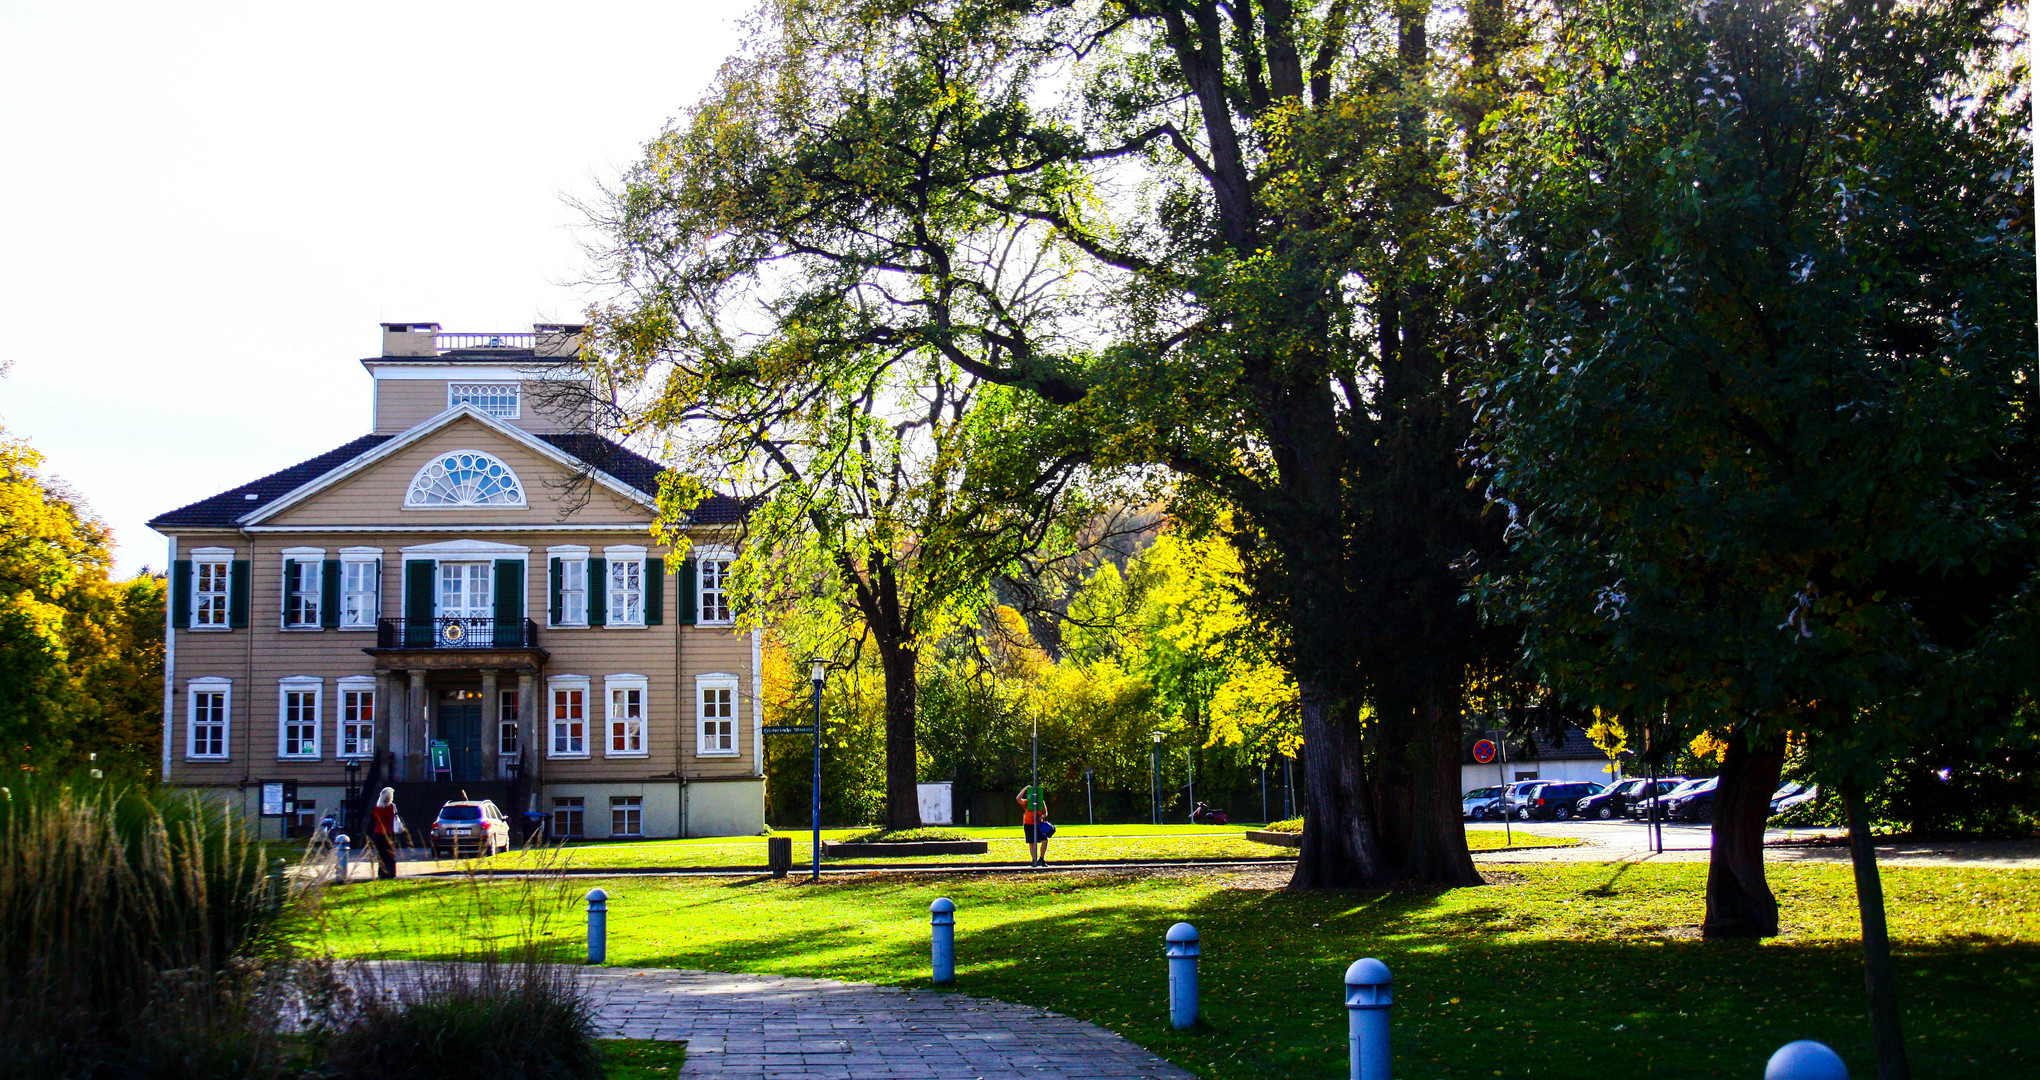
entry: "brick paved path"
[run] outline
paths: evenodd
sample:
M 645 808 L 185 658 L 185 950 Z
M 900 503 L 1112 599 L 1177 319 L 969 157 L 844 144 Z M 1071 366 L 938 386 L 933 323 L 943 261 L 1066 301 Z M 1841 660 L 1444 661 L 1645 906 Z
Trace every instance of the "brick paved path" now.
M 689 1041 L 682 1077 L 758 1080 L 783 1077 L 822 1080 L 1009 1080 L 1188 1080 L 1189 1074 L 1099 1026 L 1038 1009 L 946 992 L 918 991 L 830 980 L 663 969 L 595 968 L 583 972 L 583 983 L 596 1007 L 603 1035 Z

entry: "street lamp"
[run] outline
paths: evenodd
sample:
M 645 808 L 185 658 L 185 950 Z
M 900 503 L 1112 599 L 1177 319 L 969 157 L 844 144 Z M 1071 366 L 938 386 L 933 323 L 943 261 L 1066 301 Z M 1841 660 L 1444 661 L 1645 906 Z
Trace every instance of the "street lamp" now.
M 1159 730 L 1151 731 L 1152 742 L 1151 755 L 1151 805 L 1153 817 L 1153 824 L 1159 826 L 1159 750 L 1163 737 L 1163 732 Z
M 821 704 L 828 663 L 824 658 L 815 657 L 810 660 L 813 694 L 813 724 L 814 730 L 812 788 L 811 797 L 812 865 L 811 881 L 818 883 L 821 858 L 820 819 L 821 751 Z
M 353 827 L 352 818 L 361 793 L 359 780 L 362 766 L 358 760 L 350 759 L 345 764 L 344 769 L 346 776 L 346 796 L 343 806 L 341 820 L 343 827 Z

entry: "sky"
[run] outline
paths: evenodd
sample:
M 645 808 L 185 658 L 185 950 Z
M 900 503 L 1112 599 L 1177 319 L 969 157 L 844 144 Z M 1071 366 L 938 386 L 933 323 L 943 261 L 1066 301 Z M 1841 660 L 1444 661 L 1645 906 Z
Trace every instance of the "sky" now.
M 665 3 L 363 2 L 339 5 L 0 0 L 0 364 L 0 425 L 46 455 L 45 470 L 66 480 L 113 529 L 122 573 L 163 565 L 166 542 L 145 520 L 330 449 L 370 429 L 370 379 L 357 361 L 380 351 L 380 321 L 439 321 L 447 331 L 528 331 L 532 322 L 571 321 L 601 296 L 582 245 L 593 240 L 571 200 L 592 198 L 636 159 L 641 146 L 699 95 L 736 42 L 745 4 L 671 0 Z

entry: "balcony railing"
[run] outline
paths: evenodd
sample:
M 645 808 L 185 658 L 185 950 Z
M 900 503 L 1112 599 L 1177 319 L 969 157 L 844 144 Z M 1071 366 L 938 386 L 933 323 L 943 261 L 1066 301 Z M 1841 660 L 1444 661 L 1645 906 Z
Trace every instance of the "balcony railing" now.
M 424 649 L 447 650 L 472 649 L 520 649 L 537 647 L 537 626 L 531 619 L 500 619 L 488 617 L 437 617 L 433 618 L 383 619 L 378 620 L 378 649 Z

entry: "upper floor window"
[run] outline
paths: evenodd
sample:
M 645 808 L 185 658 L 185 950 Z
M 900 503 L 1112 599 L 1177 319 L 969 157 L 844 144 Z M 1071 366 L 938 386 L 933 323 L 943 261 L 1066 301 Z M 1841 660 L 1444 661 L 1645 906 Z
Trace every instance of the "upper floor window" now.
M 379 614 L 381 563 L 380 552 L 364 553 L 343 551 L 340 626 L 350 628 L 373 627 Z
M 338 681 L 341 700 L 338 756 L 345 758 L 364 758 L 373 756 L 375 743 L 376 706 L 374 682 L 372 678 L 351 677 Z
M 645 559 L 640 555 L 610 557 L 607 563 L 608 595 L 606 608 L 609 625 L 639 626 L 645 624 Z
M 578 546 L 561 546 L 549 549 L 550 623 L 556 626 L 584 626 L 588 621 L 588 548 Z
M 231 561 L 230 557 L 194 558 L 192 569 L 192 628 L 227 628 L 229 624 L 229 600 Z
M 518 477 L 506 464 L 491 455 L 475 450 L 462 450 L 438 455 L 426 463 L 414 477 L 405 500 L 406 507 L 521 507 L 525 505 L 525 495 Z
M 586 726 L 586 700 L 588 692 L 588 682 L 585 677 L 562 677 L 551 681 L 550 738 L 550 757 L 587 757 Z
M 697 755 L 702 756 L 723 756 L 737 754 L 735 735 L 738 680 L 733 676 L 717 674 L 697 677 Z
M 501 419 L 517 419 L 520 415 L 520 385 L 515 382 L 481 382 L 477 383 L 448 383 L 448 408 L 470 405 L 487 415 Z
M 323 550 L 290 551 L 283 563 L 283 608 L 284 626 L 292 628 L 318 628 L 321 624 Z
M 720 624 L 732 622 L 728 584 L 733 557 L 726 552 L 702 551 L 698 563 L 698 622 L 705 624 Z
M 279 756 L 286 758 L 317 758 L 320 754 L 320 704 L 322 685 L 319 680 L 293 677 L 280 682 L 279 721 Z
M 608 694 L 608 740 L 606 752 L 608 756 L 638 756 L 646 753 L 644 738 L 644 712 L 648 681 L 642 676 L 611 676 L 604 681 Z

